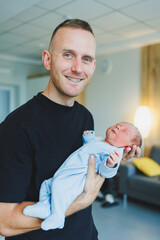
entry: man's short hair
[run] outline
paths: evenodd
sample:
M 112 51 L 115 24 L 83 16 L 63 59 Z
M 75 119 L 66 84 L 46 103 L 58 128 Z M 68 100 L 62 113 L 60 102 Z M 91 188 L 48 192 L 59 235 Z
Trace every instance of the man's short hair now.
M 67 27 L 74 28 L 78 28 L 88 31 L 94 36 L 93 30 L 92 29 L 88 22 L 85 21 L 80 19 L 68 19 L 64 21 L 55 28 L 55 30 L 54 30 L 51 38 L 49 47 L 50 47 L 53 39 L 55 35 L 60 28 Z

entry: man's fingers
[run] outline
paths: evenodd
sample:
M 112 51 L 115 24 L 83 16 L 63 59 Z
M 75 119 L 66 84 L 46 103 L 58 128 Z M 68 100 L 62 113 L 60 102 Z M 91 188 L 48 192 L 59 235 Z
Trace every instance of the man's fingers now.
M 98 193 L 100 189 L 103 183 L 104 183 L 105 177 L 104 177 L 97 173 L 97 176 L 96 177 L 99 188 Z
M 132 158 L 135 157 L 137 158 L 140 157 L 141 151 L 141 149 L 135 145 L 132 147 L 132 149 L 129 147 L 125 149 L 123 156 L 123 162 L 127 161 L 127 160 Z
M 129 153 L 130 158 L 136 157 L 135 156 L 136 150 L 137 148 L 135 144 L 132 148 L 132 149 Z
M 94 176 L 95 176 L 95 165 L 96 167 L 95 160 L 95 156 L 93 155 L 91 155 L 89 159 L 89 163 L 88 166 L 89 164 L 88 168 L 88 172 L 87 176 L 91 176 L 89 177 Z
M 135 153 L 135 157 L 138 158 L 139 158 L 141 154 L 141 150 L 138 146 Z
M 95 172 L 96 163 L 95 158 L 94 154 L 93 156 L 92 154 L 89 159 L 89 164 L 87 177 L 96 179 L 94 181 L 96 180 L 97 184 L 99 181 L 99 184 L 103 183 L 105 178 L 103 177 L 99 174 Z

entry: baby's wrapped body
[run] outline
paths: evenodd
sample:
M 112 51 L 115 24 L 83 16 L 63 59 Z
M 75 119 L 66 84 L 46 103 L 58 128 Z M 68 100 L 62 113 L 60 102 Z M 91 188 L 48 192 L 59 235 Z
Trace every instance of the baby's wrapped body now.
M 41 229 L 46 230 L 60 228 L 64 228 L 65 217 L 65 213 L 69 206 L 74 200 L 76 197 L 82 193 L 84 188 L 86 176 L 88 171 L 88 162 L 90 155 L 94 154 L 96 161 L 96 169 L 95 171 L 106 178 L 110 178 L 116 175 L 120 162 L 113 168 L 107 167 L 106 163 L 110 152 L 118 151 L 122 160 L 123 148 L 118 148 L 110 145 L 104 142 L 97 140 L 94 135 L 94 131 L 91 131 L 91 134 L 83 135 L 83 146 L 71 154 L 57 171 L 52 178 L 44 181 L 41 186 L 40 191 L 40 197 L 39 202 L 34 205 L 26 207 L 24 210 L 24 214 L 30 216 L 45 219 L 41 225 Z

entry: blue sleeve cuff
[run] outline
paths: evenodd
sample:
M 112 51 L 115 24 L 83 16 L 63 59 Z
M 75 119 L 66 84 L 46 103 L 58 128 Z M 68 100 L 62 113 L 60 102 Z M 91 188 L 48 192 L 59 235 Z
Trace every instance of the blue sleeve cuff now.
M 106 165 L 107 161 L 107 159 L 105 159 L 100 165 L 99 170 L 99 174 L 104 177 L 106 178 L 110 178 L 114 177 L 117 173 L 119 166 L 120 163 L 117 163 L 114 168 L 110 168 Z
M 94 140 L 95 140 L 95 131 L 91 130 L 87 130 L 92 133 L 90 134 L 83 135 L 85 134 L 82 135 L 83 144 L 85 144 Z

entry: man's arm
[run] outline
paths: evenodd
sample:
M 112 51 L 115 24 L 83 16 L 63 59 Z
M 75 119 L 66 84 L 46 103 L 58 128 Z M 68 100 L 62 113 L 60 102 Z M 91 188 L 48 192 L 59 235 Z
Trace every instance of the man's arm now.
M 37 218 L 34 218 L 23 215 L 23 210 L 26 206 L 31 205 L 36 203 L 32 202 L 24 202 L 22 203 L 0 203 L 0 234 L 3 236 L 7 237 L 20 234 L 34 230 L 39 229 L 40 229 L 41 224 L 42 220 Z
M 23 210 L 26 206 L 34 204 L 34 202 L 24 202 L 22 203 L 0 203 L 0 234 L 4 236 L 11 236 L 20 234 L 39 229 L 41 228 L 41 222 L 44 220 L 37 218 L 25 216 L 23 213 Z M 86 178 L 86 182 L 83 193 L 75 199 L 75 201 L 71 204 L 66 212 L 66 217 L 72 214 L 89 206 L 95 199 L 104 181 L 104 178 L 99 175 L 100 174 L 95 173 L 95 160 L 94 156 L 91 156 L 89 160 L 89 166 L 88 173 Z

